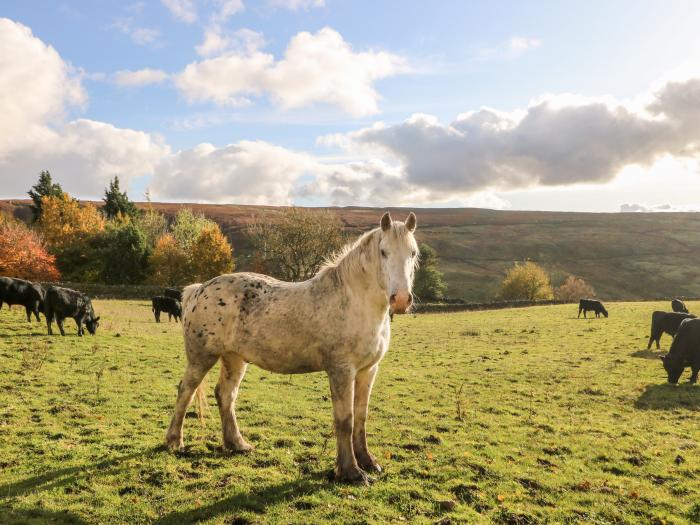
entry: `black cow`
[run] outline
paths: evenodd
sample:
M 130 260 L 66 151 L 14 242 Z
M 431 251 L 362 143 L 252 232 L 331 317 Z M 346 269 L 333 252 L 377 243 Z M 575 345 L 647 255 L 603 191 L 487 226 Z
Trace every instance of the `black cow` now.
M 156 296 L 152 298 L 152 309 L 156 322 L 160 323 L 160 312 L 167 312 L 168 314 L 169 322 L 174 316 L 176 321 L 181 320 L 182 314 L 182 310 L 181 303 L 172 297 L 160 296 Z
M 49 335 L 53 335 L 52 328 L 52 321 L 55 320 L 59 328 L 61 335 L 65 336 L 63 323 L 65 318 L 72 317 L 75 321 L 78 328 L 78 335 L 82 337 L 84 333 L 83 326 L 84 323 L 89 333 L 94 336 L 99 325 L 99 321 L 100 317 L 96 317 L 90 298 L 81 292 L 70 289 L 54 286 L 49 286 L 46 291 L 44 312 L 46 318 Z
M 608 312 L 600 301 L 596 300 L 584 299 L 580 299 L 579 306 L 578 317 L 580 317 L 582 311 L 585 319 L 587 311 L 595 311 L 596 318 L 600 317 L 601 312 L 607 319 L 608 315 Z
M 686 306 L 682 300 L 675 298 L 677 299 L 673 299 L 671 303 L 673 312 L 687 313 L 689 312 Z
M 700 369 L 700 319 L 694 319 L 690 318 L 683 321 L 680 325 L 671 345 L 669 353 L 665 356 L 661 357 L 663 364 L 668 376 L 668 382 L 673 384 L 677 383 L 686 366 L 691 366 L 691 372 L 690 383 L 696 383 Z
M 165 288 L 163 295 L 166 297 L 169 297 L 174 299 L 181 303 L 182 301 L 182 292 L 180 289 L 174 288 Z
M 31 322 L 31 314 L 34 313 L 37 321 L 40 321 L 39 313 L 42 309 L 42 296 L 43 288 L 28 281 L 16 278 L 0 277 L 0 309 L 5 302 L 10 307 L 18 304 L 25 307 L 28 322 Z
M 647 350 L 651 349 L 652 342 L 656 341 L 656 348 L 660 349 L 660 338 L 664 332 L 672 336 L 675 336 L 679 326 L 685 319 L 692 318 L 696 318 L 696 316 L 692 314 L 677 312 L 672 312 L 654 311 L 652 314 L 651 329 L 651 333 L 648 344 Z

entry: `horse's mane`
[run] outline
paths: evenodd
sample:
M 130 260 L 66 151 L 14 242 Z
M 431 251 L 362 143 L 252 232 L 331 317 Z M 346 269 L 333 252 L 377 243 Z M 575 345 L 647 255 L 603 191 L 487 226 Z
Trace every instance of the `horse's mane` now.
M 354 241 L 348 243 L 325 261 L 318 273 L 319 275 L 323 273 L 334 272 L 341 282 L 345 282 L 348 276 L 363 270 L 362 265 L 362 255 L 366 254 L 372 257 L 378 257 L 380 228 L 376 228 L 365 233 Z

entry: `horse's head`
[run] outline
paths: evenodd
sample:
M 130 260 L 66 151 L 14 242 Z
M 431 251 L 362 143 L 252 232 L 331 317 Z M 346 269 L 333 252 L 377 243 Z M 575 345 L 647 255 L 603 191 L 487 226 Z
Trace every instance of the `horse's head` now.
M 412 211 L 405 222 L 392 221 L 390 214 L 386 211 L 381 220 L 380 256 L 381 262 L 381 273 L 389 296 L 390 308 L 393 313 L 405 313 L 411 305 L 413 301 L 412 291 L 414 272 L 417 263 L 418 247 L 413 234 L 416 228 L 416 216 Z

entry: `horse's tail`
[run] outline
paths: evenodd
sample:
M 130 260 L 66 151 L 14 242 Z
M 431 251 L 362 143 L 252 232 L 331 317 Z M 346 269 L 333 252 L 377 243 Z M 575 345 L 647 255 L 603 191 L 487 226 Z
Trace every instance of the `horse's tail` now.
M 202 379 L 200 384 L 195 391 L 195 400 L 196 400 L 198 416 L 201 424 L 205 425 L 205 418 L 210 412 L 206 398 L 206 377 Z M 181 304 L 182 316 L 184 316 L 195 292 L 201 287 L 201 283 L 195 283 L 184 288 L 182 295 L 182 302 Z M 182 324 L 184 330 L 186 325 L 185 325 L 184 318 Z

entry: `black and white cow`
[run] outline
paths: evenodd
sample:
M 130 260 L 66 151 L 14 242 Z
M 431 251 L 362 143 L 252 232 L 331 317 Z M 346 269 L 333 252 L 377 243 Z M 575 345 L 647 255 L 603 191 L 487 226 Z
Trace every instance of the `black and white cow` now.
M 170 287 L 165 289 L 163 294 L 165 297 L 169 297 L 174 299 L 181 303 L 182 301 L 182 291 L 179 289 Z
M 99 325 L 99 319 L 101 318 L 96 316 L 90 298 L 81 292 L 56 286 L 49 286 L 46 291 L 44 312 L 46 318 L 49 336 L 53 334 L 52 329 L 52 321 L 55 320 L 59 328 L 61 335 L 65 336 L 63 324 L 65 318 L 73 318 L 77 324 L 79 337 L 84 334 L 83 323 L 90 334 L 94 335 Z
M 674 298 L 671 303 L 672 307 L 672 311 L 675 312 L 683 313 L 687 313 L 689 312 L 686 306 L 683 301 L 677 298 Z
M 31 313 L 35 315 L 37 321 L 40 321 L 39 313 L 42 309 L 43 296 L 43 289 L 41 286 L 25 280 L 14 278 L 0 277 L 0 309 L 5 302 L 8 306 L 17 305 L 21 305 L 25 307 L 28 322 L 31 322 Z

